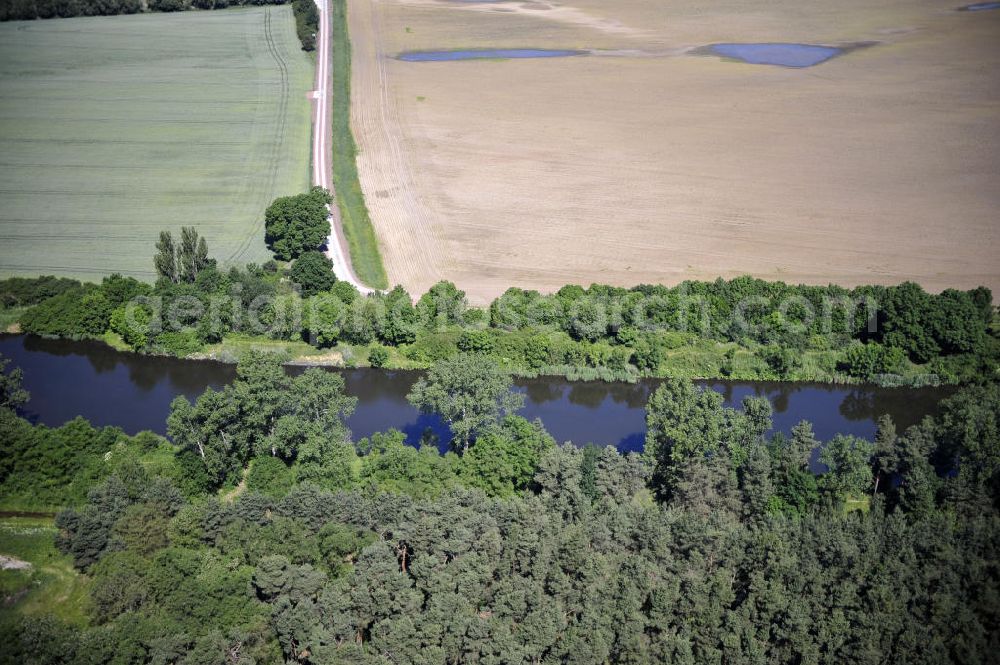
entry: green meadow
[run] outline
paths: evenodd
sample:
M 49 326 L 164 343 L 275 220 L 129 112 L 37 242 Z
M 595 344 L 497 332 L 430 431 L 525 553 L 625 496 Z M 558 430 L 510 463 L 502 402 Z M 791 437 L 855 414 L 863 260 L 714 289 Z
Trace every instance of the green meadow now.
M 0 23 L 0 274 L 48 274 L 93 279 L 114 271 L 150 281 L 154 276 L 150 255 L 159 230 L 195 225 L 221 262 L 238 264 L 270 258 L 263 241 L 263 211 L 274 197 L 305 191 L 309 184 L 310 92 L 315 68 L 309 56 L 300 50 L 290 6 Z
M 88 581 L 73 568 L 71 558 L 58 552 L 54 544 L 57 531 L 51 518 L 31 517 L 1 517 L 0 522 L 0 556 L 9 557 L 32 564 L 28 569 L 0 569 L 0 626 L 15 619 L 16 615 L 54 615 L 59 619 L 75 625 L 85 625 L 87 621 L 87 601 Z

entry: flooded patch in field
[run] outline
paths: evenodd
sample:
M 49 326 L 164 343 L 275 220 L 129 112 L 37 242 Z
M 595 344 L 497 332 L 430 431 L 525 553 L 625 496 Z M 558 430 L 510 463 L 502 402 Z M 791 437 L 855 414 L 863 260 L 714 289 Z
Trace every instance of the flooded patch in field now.
M 409 62 L 450 61 L 485 59 L 519 59 L 565 57 L 585 55 L 587 51 L 571 50 L 527 49 L 471 49 L 467 50 L 424 51 L 403 53 L 396 56 L 400 60 Z
M 844 53 L 844 48 L 819 45 L 790 43 L 721 43 L 707 46 L 694 52 L 701 54 L 708 54 L 735 59 L 751 64 L 763 64 L 794 68 L 803 68 L 817 65 Z
M 1000 9 L 1000 2 L 981 2 L 961 7 L 958 11 L 971 11 L 969 12 Z

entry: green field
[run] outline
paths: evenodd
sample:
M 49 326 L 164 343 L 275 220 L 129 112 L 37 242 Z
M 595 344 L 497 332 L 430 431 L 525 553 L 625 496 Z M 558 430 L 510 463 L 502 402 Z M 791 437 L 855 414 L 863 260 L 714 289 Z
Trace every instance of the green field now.
M 290 6 L 212 11 L 0 23 L 0 275 L 52 274 L 92 279 L 115 271 L 145 279 L 153 279 L 151 258 L 158 231 L 192 224 L 207 238 L 211 253 L 225 264 L 269 259 L 263 240 L 263 211 L 273 197 L 305 191 L 309 183 L 310 110 L 308 97 L 315 65 L 299 47 Z

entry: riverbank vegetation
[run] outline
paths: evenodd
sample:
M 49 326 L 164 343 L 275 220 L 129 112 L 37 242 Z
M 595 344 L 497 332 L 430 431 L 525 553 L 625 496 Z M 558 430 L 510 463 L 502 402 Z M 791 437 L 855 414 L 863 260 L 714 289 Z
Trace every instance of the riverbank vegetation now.
M 628 289 L 595 284 L 588 288 L 571 285 L 549 295 L 512 288 L 483 309 L 468 306 L 463 292 L 450 282 L 440 282 L 416 300 L 400 287 L 363 297 L 350 283 L 336 281 L 330 261 L 312 248 L 317 242 L 292 214 L 313 200 L 322 208 L 319 191 L 278 201 L 269 211 L 269 242 L 295 260 L 290 266 L 273 262 L 223 270 L 208 255 L 208 248 L 193 228 L 185 229 L 176 248 L 169 233 L 160 236 L 155 263 L 160 279 L 153 286 L 115 274 L 96 284 L 49 278 L 0 280 L 0 300 L 15 311 L 20 330 L 34 335 L 113 339 L 138 352 L 231 360 L 256 343 L 263 348 L 285 347 L 301 362 L 416 369 L 467 351 L 490 356 L 506 370 L 522 375 L 562 375 L 572 379 L 635 380 L 641 376 L 878 383 L 885 386 L 968 382 L 996 376 L 1000 347 L 991 292 L 984 288 L 928 294 L 915 284 L 848 288 L 792 285 L 743 277 L 727 281 L 685 282 L 675 287 L 643 285 Z
M 874 442 L 838 435 L 822 449 L 828 471 L 815 477 L 807 465 L 820 444 L 804 422 L 788 436 L 771 435 L 769 402 L 749 396 L 740 409 L 724 408 L 719 395 L 678 379 L 660 386 L 646 407 L 649 432 L 642 454 L 556 444 L 541 424 L 518 417 L 500 366 L 483 355 L 440 364 L 410 397 L 465 432 L 444 455 L 435 447 L 411 448 L 393 430 L 354 442 L 343 421 L 354 406 L 337 375 L 316 368 L 290 379 L 274 356 L 254 352 L 243 359 L 234 385 L 174 403 L 169 421 L 170 441 L 148 434 L 129 438 L 113 428 L 99 430 L 100 445 L 87 445 L 88 424 L 66 425 L 64 454 L 83 447 L 90 461 L 77 466 L 34 462 L 35 448 L 16 441 L 54 431 L 21 421 L 9 407 L 0 409 L 4 494 L 29 472 L 35 485 L 52 487 L 61 511 L 48 534 L 83 582 L 82 621 L 64 615 L 55 595 L 14 598 L 3 622 L 1 663 L 264 663 L 645 662 L 988 663 L 994 654 L 1000 577 L 994 564 L 1000 554 L 1000 384 L 967 387 L 941 404 L 939 414 L 902 433 L 883 418 Z M 18 540 L 0 529 L 0 553 L 15 556 Z M 471 371 L 462 394 L 447 389 L 453 379 Z M 16 394 L 18 378 L 6 372 L 4 391 Z M 45 613 L 36 604 L 44 596 L 52 603 Z

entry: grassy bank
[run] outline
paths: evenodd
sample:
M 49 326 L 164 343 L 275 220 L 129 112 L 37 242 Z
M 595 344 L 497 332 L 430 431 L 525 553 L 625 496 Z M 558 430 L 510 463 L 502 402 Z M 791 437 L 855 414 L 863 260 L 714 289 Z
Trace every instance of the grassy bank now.
M 0 307 L 0 332 L 17 332 L 19 317 L 29 308 L 16 306 L 14 307 Z
M 800 352 L 797 365 L 784 373 L 776 372 L 760 354 L 760 349 L 747 349 L 736 344 L 691 338 L 675 348 L 665 351 L 663 361 L 654 369 L 639 372 L 635 368 L 617 369 L 606 366 L 556 364 L 531 367 L 501 354 L 492 354 L 493 358 L 517 377 L 557 376 L 572 380 L 636 381 L 643 378 L 662 378 L 671 377 L 716 380 L 808 382 L 835 384 L 863 384 L 862 380 L 837 370 L 844 353 L 836 350 L 808 350 Z M 280 354 L 290 359 L 293 364 L 350 368 L 371 368 L 370 355 L 373 348 L 385 349 L 386 356 L 379 368 L 390 370 L 422 370 L 430 368 L 436 357 L 447 357 L 459 351 L 455 343 L 461 336 L 457 331 L 419 336 L 413 344 L 391 346 L 339 343 L 330 348 L 318 349 L 302 341 L 283 341 L 244 335 L 228 335 L 219 343 L 210 345 L 190 359 L 205 359 L 234 363 L 249 350 L 261 350 Z M 897 368 L 897 379 L 890 385 L 921 385 L 927 369 L 910 361 Z
M 294 359 L 299 360 L 304 364 L 329 365 L 339 365 L 342 357 L 335 353 L 318 349 L 302 341 L 276 340 L 264 337 L 239 334 L 232 334 L 224 337 L 222 341 L 209 345 L 201 352 L 196 354 L 196 358 L 209 359 L 232 363 L 237 361 L 241 356 L 249 351 L 258 350 L 279 354 Z
M 70 557 L 60 554 L 53 545 L 56 530 L 51 518 L 8 517 L 0 520 L 0 554 L 30 563 L 31 568 L 0 570 L 0 595 L 4 599 L 0 606 L 0 623 L 11 621 L 18 615 L 37 616 L 49 614 L 70 624 L 84 626 L 87 622 L 87 611 L 89 580 L 75 571 Z
M 357 173 L 356 158 L 357 148 L 350 128 L 351 46 L 347 27 L 346 0 L 332 0 L 331 5 L 332 71 L 332 174 L 334 186 L 355 273 L 365 284 L 377 288 L 387 288 L 389 285 L 378 247 L 378 242 L 367 209 Z

